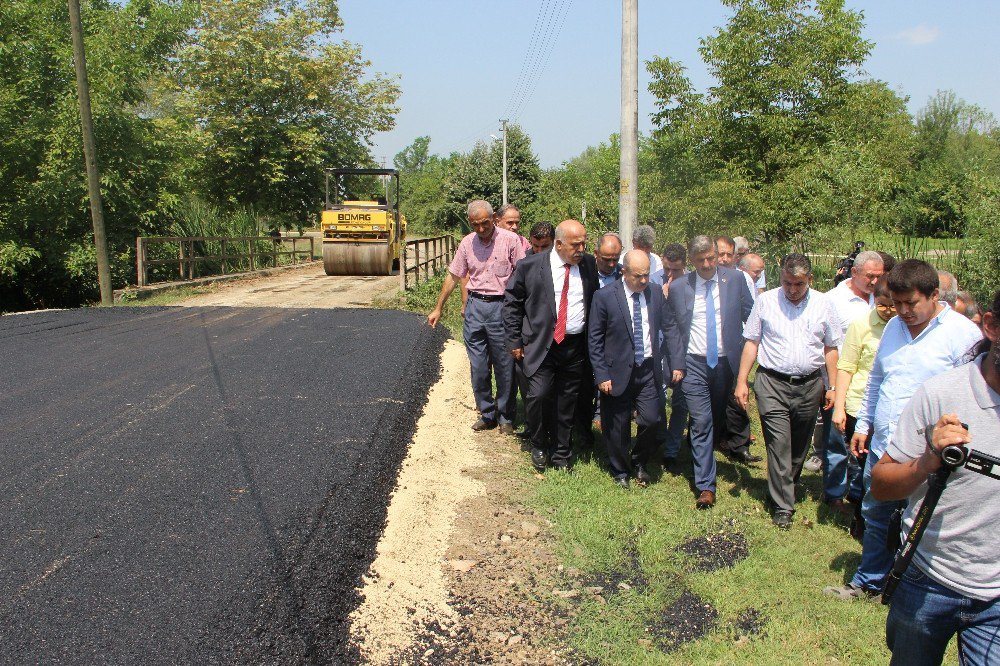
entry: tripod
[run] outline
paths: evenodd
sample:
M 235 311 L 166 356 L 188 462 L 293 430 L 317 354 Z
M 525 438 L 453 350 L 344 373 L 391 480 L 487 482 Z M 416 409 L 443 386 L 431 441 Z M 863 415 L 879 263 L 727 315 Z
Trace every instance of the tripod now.
M 928 491 L 917 512 L 912 526 L 903 545 L 897 553 L 891 570 L 886 578 L 881 597 L 882 604 L 889 604 L 892 597 L 913 557 L 951 474 L 957 469 L 963 467 L 1000 481 L 1000 459 L 979 452 L 960 445 L 951 445 L 943 448 L 940 452 L 942 467 L 930 477 Z M 933 428 L 928 428 L 928 442 Z

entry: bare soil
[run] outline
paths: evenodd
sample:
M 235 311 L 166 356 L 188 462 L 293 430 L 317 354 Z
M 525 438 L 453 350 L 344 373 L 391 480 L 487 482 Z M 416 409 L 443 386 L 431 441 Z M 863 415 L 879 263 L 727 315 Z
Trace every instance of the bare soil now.
M 439 382 L 432 388 L 389 508 L 387 526 L 361 593 L 365 600 L 352 616 L 352 635 L 367 662 L 378 664 L 457 664 L 480 663 L 507 664 L 552 664 L 573 662 L 571 652 L 559 646 L 569 620 L 566 610 L 537 597 L 560 580 L 574 575 L 563 571 L 552 553 L 551 524 L 518 502 L 531 479 L 510 474 L 521 465 L 519 440 L 491 431 L 475 433 L 469 427 L 477 417 L 469 385 L 468 362 L 463 345 L 448 341 L 442 356 L 443 371 Z M 579 594 L 579 590 L 553 590 L 555 597 Z

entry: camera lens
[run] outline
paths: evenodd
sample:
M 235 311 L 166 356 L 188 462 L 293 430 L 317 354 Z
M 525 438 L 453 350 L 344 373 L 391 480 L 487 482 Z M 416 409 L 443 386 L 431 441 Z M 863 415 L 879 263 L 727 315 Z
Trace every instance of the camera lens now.
M 958 467 L 965 463 L 967 456 L 966 448 L 956 445 L 945 446 L 941 451 L 941 457 L 944 463 L 952 467 Z

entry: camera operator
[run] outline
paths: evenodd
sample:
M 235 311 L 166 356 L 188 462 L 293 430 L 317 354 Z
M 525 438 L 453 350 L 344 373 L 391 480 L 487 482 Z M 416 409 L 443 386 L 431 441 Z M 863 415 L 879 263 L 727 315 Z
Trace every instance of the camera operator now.
M 838 263 L 833 281 L 835 286 L 839 284 L 850 277 L 857 256 L 863 251 L 865 244 L 863 241 L 855 241 L 855 246 L 852 252 L 842 259 Z
M 1000 660 L 1000 563 L 995 536 L 998 478 L 961 467 L 953 473 L 891 603 L 886 628 L 887 645 L 892 652 L 892 664 L 940 664 L 951 636 L 958 634 L 959 661 L 964 665 L 995 664 Z M 982 320 L 986 338 L 975 361 L 948 371 L 923 383 L 903 411 L 892 441 L 872 473 L 872 494 L 881 501 L 910 498 L 903 523 L 904 531 L 912 529 L 915 514 L 926 493 L 928 476 L 941 467 L 940 450 L 949 445 L 966 445 L 980 453 L 1000 457 L 1000 291 Z

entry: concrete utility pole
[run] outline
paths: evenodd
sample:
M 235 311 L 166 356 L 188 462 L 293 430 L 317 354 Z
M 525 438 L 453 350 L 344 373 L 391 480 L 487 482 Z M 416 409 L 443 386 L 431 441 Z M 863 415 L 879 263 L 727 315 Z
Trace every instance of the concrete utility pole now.
M 621 148 L 620 165 L 619 233 L 625 250 L 630 250 L 633 231 L 637 222 L 638 202 L 638 59 L 637 0 L 622 0 L 621 103 L 620 144 Z
M 113 299 L 101 194 L 90 102 L 89 84 L 87 74 L 79 0 L 68 0 L 77 84 L 80 109 L 84 154 L 86 166 L 96 253 L 99 283 L 102 305 L 111 305 Z
M 507 119 L 500 119 L 503 145 L 502 149 L 502 202 L 505 206 L 508 202 L 507 169 Z

